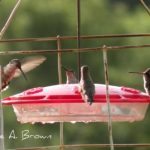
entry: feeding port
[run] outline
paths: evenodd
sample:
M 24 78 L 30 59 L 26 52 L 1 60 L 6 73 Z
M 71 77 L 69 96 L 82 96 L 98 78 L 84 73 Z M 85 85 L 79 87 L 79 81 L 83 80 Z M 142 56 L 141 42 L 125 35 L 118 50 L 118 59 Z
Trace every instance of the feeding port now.
M 39 122 L 43 123 L 66 122 L 73 122 L 71 123 L 80 122 L 108 122 L 108 109 L 106 99 L 106 86 L 102 84 L 95 84 L 96 94 L 95 92 L 94 101 L 91 106 L 83 101 L 78 89 L 78 84 L 59 84 L 61 85 L 56 85 L 45 87 L 41 87 L 30 89 L 21 93 L 4 99 L 2 104 L 12 104 L 13 108 L 18 120 L 22 123 L 34 123 Z M 148 106 L 149 96 L 142 92 L 141 91 L 125 87 L 109 86 L 110 94 L 109 94 L 111 106 L 112 121 L 127 121 L 131 122 L 135 121 L 139 121 L 143 119 L 146 113 Z

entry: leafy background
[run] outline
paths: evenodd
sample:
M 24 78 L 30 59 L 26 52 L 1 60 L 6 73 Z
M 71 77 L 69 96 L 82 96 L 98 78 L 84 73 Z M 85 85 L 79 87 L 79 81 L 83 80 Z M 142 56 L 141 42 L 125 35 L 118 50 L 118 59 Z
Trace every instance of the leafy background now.
M 13 21 L 5 34 L 4 39 L 19 38 L 42 37 L 47 37 L 60 35 L 63 36 L 69 36 L 76 35 L 77 14 L 76 9 L 76 0 L 33 0 L 31 1 L 27 0 L 22 2 Z M 138 1 L 122 0 L 81 0 L 81 35 L 121 34 L 136 33 L 149 33 L 150 18 Z M 17 120 L 12 108 L 13 107 L 5 106 L 4 111 L 5 143 L 6 149 L 22 147 L 55 145 L 59 144 L 59 123 L 41 125 L 43 124 L 20 124 Z M 149 48 L 144 48 L 146 49 L 119 50 L 109 52 L 108 56 L 109 62 L 109 70 L 110 84 L 118 86 L 126 86 L 138 89 L 144 91 L 143 86 L 143 79 L 139 76 L 128 74 L 128 71 L 142 71 L 149 67 Z M 53 85 L 58 83 L 57 70 L 57 54 L 46 54 L 47 60 L 41 66 L 30 72 L 26 75 L 30 81 L 26 83 L 22 76 L 12 81 L 8 90 L 3 93 L 4 97 L 18 93 L 22 91 L 33 87 Z M 64 138 L 66 144 L 93 143 L 109 143 L 108 131 L 107 130 L 107 123 L 90 123 L 86 124 L 82 123 L 70 124 L 72 123 L 64 123 Z M 149 109 L 144 120 L 140 122 L 128 123 L 113 123 L 113 131 L 114 143 L 148 143 L 150 140 L 150 129 L 149 127 L 150 121 L 149 117 L 150 113 Z M 102 57 L 102 52 L 89 52 L 81 54 L 81 63 L 89 65 L 93 79 L 95 83 L 104 83 L 104 77 Z M 93 47 L 105 45 L 132 45 L 149 44 L 149 37 L 138 37 L 136 38 L 117 38 L 111 39 L 83 40 L 81 42 L 81 47 Z M 0 51 L 15 50 L 53 49 L 56 49 L 56 42 L 44 42 L 32 43 L 10 43 L 0 44 Z M 43 135 L 52 134 L 52 140 L 36 140 L 31 138 L 23 141 L 19 139 L 9 139 L 9 135 L 13 129 L 18 136 L 20 136 L 22 130 L 29 130 L 31 134 L 38 134 Z M 15 2 L 12 0 L 2 0 L 0 3 L 0 28 L 2 28 Z M 67 53 L 62 56 L 63 64 L 77 71 L 77 55 L 74 53 Z M 5 65 L 11 58 L 21 58 L 29 55 L 19 55 L 11 56 L 0 56 L 0 64 Z M 62 48 L 76 48 L 76 41 L 70 41 L 62 42 Z M 130 148 L 130 150 L 144 150 L 147 148 Z M 63 82 L 65 82 L 65 75 L 63 72 Z

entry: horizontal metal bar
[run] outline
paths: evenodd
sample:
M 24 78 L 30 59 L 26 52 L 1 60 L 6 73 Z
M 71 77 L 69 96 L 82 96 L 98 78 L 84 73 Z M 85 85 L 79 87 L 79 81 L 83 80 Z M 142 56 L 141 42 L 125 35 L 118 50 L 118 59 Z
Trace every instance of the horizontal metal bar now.
M 110 144 L 78 144 L 74 145 L 63 145 L 64 148 L 103 148 L 110 147 Z M 128 144 L 113 144 L 115 148 L 116 147 L 125 147 L 123 148 L 127 147 L 125 148 L 134 147 L 150 147 L 150 143 L 144 143 L 134 144 L 130 144 L 126 143 Z M 57 145 L 55 146 L 39 147 L 23 148 L 17 148 L 14 150 L 48 150 L 54 148 L 60 148 L 60 145 Z M 8 150 L 12 150 L 14 149 L 10 149 Z
M 24 54 L 37 54 L 52 53 L 58 53 L 58 50 L 56 49 L 52 50 L 23 50 L 19 51 L 21 50 L 17 51 L 0 51 L 0 55 L 9 55 Z M 149 48 L 150 46 L 150 44 L 145 44 L 143 45 L 132 45 L 116 46 L 106 46 L 107 50 L 116 50 L 131 49 L 145 48 Z M 68 52 L 78 52 L 78 51 L 82 52 L 95 51 L 99 51 L 103 50 L 103 46 L 101 47 L 87 48 L 71 49 L 63 49 L 60 51 L 65 53 Z
M 149 37 L 150 35 L 150 33 L 139 33 L 137 34 L 114 34 L 98 35 L 86 35 L 80 36 L 80 39 L 92 39 L 107 38 L 120 38 L 135 37 Z M 26 38 L 10 39 L 0 40 L 0 43 L 7 43 L 22 42 L 42 42 L 46 41 L 44 42 L 49 41 L 57 41 L 57 36 L 55 37 L 49 37 L 33 38 Z M 77 40 L 77 36 L 60 36 L 60 40 Z

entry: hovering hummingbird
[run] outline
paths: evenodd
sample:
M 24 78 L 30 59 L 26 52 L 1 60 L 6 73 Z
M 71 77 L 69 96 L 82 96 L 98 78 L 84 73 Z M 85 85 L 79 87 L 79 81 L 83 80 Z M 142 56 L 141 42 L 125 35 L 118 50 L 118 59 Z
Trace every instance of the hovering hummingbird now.
M 89 67 L 85 65 L 83 66 L 81 66 L 81 77 L 79 85 L 79 91 L 81 94 L 82 98 L 85 102 L 89 103 L 90 106 L 94 100 L 93 98 L 95 93 L 95 86 L 93 82 L 89 71 Z
M 65 68 L 63 65 L 62 67 L 65 71 L 66 72 L 66 76 L 67 80 L 66 79 L 66 84 L 71 84 L 78 83 L 79 82 L 77 78 L 76 77 L 75 72 L 71 69 Z
M 9 85 L 10 81 L 14 78 L 18 77 L 22 74 L 27 81 L 26 75 L 25 77 L 25 73 L 33 69 L 39 65 L 47 59 L 43 56 L 29 56 L 31 57 L 27 57 L 21 60 L 17 59 L 12 59 L 6 66 L 2 67 L 1 68 L 1 85 L 0 90 L 2 90 Z
M 150 95 L 150 68 L 148 68 L 143 72 L 128 72 L 131 73 L 135 73 L 143 76 L 144 86 L 144 88 L 147 94 Z

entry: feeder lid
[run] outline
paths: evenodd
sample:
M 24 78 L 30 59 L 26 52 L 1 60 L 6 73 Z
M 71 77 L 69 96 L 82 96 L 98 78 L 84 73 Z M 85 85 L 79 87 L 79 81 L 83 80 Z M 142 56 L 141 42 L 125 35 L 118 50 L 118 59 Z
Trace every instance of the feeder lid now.
M 40 103 L 85 103 L 82 99 L 82 98 L 79 92 L 79 85 L 77 84 L 62 84 L 58 85 L 54 85 L 45 87 L 39 87 L 30 89 L 23 92 L 6 98 L 2 100 L 2 103 L 5 104 L 26 104 L 35 103 L 33 104 Z M 149 97 L 147 94 L 135 89 L 125 87 L 121 87 L 113 86 L 110 85 L 109 88 L 109 92 L 110 102 L 113 103 L 149 103 L 150 101 Z M 94 103 L 106 103 L 106 85 L 102 84 L 95 84 L 95 90 Z

